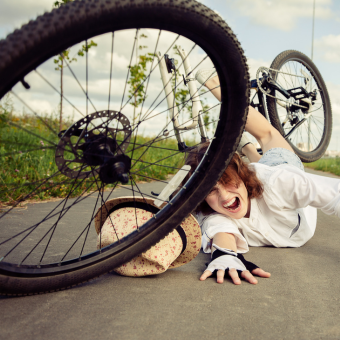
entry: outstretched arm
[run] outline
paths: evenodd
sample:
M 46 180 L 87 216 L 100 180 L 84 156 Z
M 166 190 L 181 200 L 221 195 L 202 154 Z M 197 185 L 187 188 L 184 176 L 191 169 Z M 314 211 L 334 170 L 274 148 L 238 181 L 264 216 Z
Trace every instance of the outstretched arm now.
M 308 206 L 320 209 L 325 213 L 329 215 L 334 214 L 340 218 L 340 180 L 336 178 L 332 178 L 315 175 L 301 171 L 292 167 L 288 169 L 278 169 L 268 182 L 268 190 L 270 190 L 270 197 L 279 209 L 287 209 L 294 210 L 298 208 L 304 208 Z

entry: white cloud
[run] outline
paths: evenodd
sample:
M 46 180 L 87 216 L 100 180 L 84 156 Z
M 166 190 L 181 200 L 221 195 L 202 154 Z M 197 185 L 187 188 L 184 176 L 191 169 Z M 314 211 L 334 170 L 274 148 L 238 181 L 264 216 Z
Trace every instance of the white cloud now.
M 53 1 L 41 0 L 29 0 L 21 1 L 5 0 L 1 0 L 0 5 L 0 19 L 1 25 L 9 25 L 13 27 L 18 27 L 22 24 L 29 21 L 29 19 L 36 19 L 37 15 L 41 14 L 45 11 L 50 11 L 53 7 Z
M 37 71 L 55 87 L 56 91 L 34 71 L 27 75 L 25 79 L 32 88 L 26 91 L 20 82 L 12 90 L 31 108 L 38 114 L 58 116 L 60 100 L 60 95 L 56 92 L 60 90 L 60 71 L 55 70 L 54 57 L 37 67 Z M 136 30 L 123 30 L 115 32 L 114 39 L 114 52 L 112 58 L 112 77 L 111 86 L 110 109 L 120 111 L 121 103 L 124 95 L 123 105 L 127 104 L 121 111 L 132 123 L 133 107 L 128 102 L 128 95 L 129 86 L 125 85 L 130 59 L 134 64 L 136 60 L 135 52 L 131 57 Z M 107 110 L 108 106 L 108 97 L 110 84 L 111 47 L 112 34 L 105 34 L 92 39 L 99 45 L 90 49 L 88 59 L 88 76 L 89 82 L 88 86 L 89 96 L 95 107 L 89 103 L 88 112 Z M 156 59 L 153 65 L 154 70 L 150 78 L 147 91 L 147 96 L 143 110 L 143 114 L 150 110 L 152 119 L 146 120 L 141 125 L 141 131 L 148 135 L 152 135 L 162 130 L 167 122 L 167 102 L 165 97 L 159 69 Z M 77 52 L 83 43 L 82 41 L 71 48 L 70 57 L 77 57 L 77 61 L 70 64 L 72 70 L 76 76 L 76 81 L 67 66 L 64 70 L 63 83 L 64 95 L 82 114 L 86 114 L 86 98 L 82 89 L 86 89 L 86 59 L 77 56 Z M 213 66 L 211 60 L 207 58 L 205 52 L 188 39 L 181 37 L 176 41 L 177 34 L 162 31 L 157 48 L 163 54 L 167 52 L 171 58 L 176 58 L 180 65 L 181 59 L 170 46 L 174 43 L 181 46 L 188 52 L 192 51 L 189 58 L 192 68 L 198 67 L 194 72 L 199 68 L 209 68 Z M 138 43 L 149 47 L 138 51 L 140 53 L 153 53 L 155 49 L 159 31 L 149 29 L 142 32 L 147 35 L 148 39 L 141 39 Z M 75 121 L 82 117 L 67 101 L 63 99 L 63 113 L 66 120 L 67 117 Z M 23 110 L 24 104 L 13 97 L 16 113 L 20 114 Z M 216 104 L 216 99 L 210 94 L 205 94 L 209 103 L 213 100 L 212 106 Z M 182 115 L 180 122 L 185 122 L 190 118 Z M 28 114 L 33 114 L 27 106 L 24 111 Z M 180 72 L 184 71 L 182 66 Z M 137 108 L 137 113 L 141 110 Z M 191 137 L 192 132 L 188 132 Z
M 249 17 L 253 23 L 285 31 L 290 31 L 295 27 L 298 20 L 300 18 L 312 17 L 313 13 L 313 2 L 310 0 L 298 0 L 300 1 L 292 0 L 277 1 L 259 0 L 234 0 L 232 4 L 240 13 L 242 15 Z M 315 18 L 326 19 L 333 16 L 330 6 L 332 2 L 331 0 L 317 0 L 315 8 Z
M 248 58 L 247 61 L 249 69 L 250 79 L 256 79 L 256 73 L 259 68 L 260 67 L 262 66 L 269 67 L 271 63 L 262 59 L 258 59 Z
M 340 132 L 340 85 L 328 82 L 326 84 L 330 97 L 332 107 L 333 117 L 333 129 L 334 133 L 336 131 L 339 136 Z
M 330 97 L 332 107 L 333 121 L 333 127 L 332 136 L 328 149 L 331 150 L 340 150 L 340 95 L 339 97 L 340 91 L 340 85 L 329 82 L 326 82 L 326 84 Z
M 327 62 L 338 63 L 340 63 L 340 35 L 334 35 L 330 34 L 332 35 L 323 36 L 322 38 L 315 40 L 314 47 L 315 45 L 315 54 L 319 57 Z

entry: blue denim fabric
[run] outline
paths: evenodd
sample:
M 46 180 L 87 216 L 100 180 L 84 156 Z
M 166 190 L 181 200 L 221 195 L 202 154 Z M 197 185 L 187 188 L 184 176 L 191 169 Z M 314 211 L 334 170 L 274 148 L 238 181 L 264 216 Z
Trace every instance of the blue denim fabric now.
M 259 161 L 258 163 L 264 164 L 270 166 L 275 166 L 283 164 L 289 164 L 295 166 L 304 171 L 304 167 L 299 157 L 295 154 L 287 149 L 281 148 L 273 148 L 265 152 L 265 153 Z

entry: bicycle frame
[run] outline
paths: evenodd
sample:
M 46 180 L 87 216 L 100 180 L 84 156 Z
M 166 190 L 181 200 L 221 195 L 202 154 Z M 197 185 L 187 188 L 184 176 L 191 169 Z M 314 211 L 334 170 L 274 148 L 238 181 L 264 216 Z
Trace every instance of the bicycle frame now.
M 174 90 L 172 87 L 171 83 L 176 71 L 175 66 L 172 59 L 168 59 L 167 55 L 162 56 L 159 51 L 156 55 L 159 61 L 159 66 L 168 108 L 170 114 L 170 118 L 173 123 L 174 132 L 178 142 L 178 147 L 181 152 L 188 148 L 185 144 L 181 135 L 181 131 L 184 130 L 188 131 L 199 127 L 201 136 L 201 141 L 204 142 L 208 139 L 202 115 L 203 110 L 195 80 L 192 76 L 192 71 L 189 59 L 184 49 L 180 45 L 177 49 L 182 61 L 185 71 L 184 82 L 189 86 L 190 99 L 192 103 L 192 116 L 191 121 L 186 124 L 180 124 L 178 120 L 179 113 L 175 100 Z
M 305 88 L 301 87 L 286 90 L 276 84 L 274 80 L 267 74 L 263 74 L 263 78 L 258 79 L 262 82 L 261 86 L 268 90 L 268 93 L 274 93 L 274 91 L 280 92 L 287 100 L 289 99 L 293 100 L 291 103 L 287 103 L 277 98 L 277 104 L 287 109 L 287 115 L 286 119 L 284 123 L 290 119 L 289 114 L 291 116 L 292 108 L 297 107 L 303 107 L 306 113 L 304 118 L 296 123 L 288 133 L 283 137 L 286 139 L 300 126 L 311 116 L 312 100 L 313 100 L 316 99 L 316 92 L 310 93 L 306 90 L 310 82 L 310 80 L 308 76 L 305 72 L 301 70 L 305 80 Z M 250 105 L 255 108 L 269 121 L 270 121 L 267 110 L 266 103 L 264 99 L 265 95 L 261 90 L 258 83 L 257 79 L 251 80 L 251 89 L 255 89 L 256 92 L 251 101 Z M 301 101 L 306 107 L 296 103 L 296 101 Z M 254 100 L 257 95 L 258 103 L 255 103 Z M 311 100 L 309 99 L 310 97 L 313 99 Z

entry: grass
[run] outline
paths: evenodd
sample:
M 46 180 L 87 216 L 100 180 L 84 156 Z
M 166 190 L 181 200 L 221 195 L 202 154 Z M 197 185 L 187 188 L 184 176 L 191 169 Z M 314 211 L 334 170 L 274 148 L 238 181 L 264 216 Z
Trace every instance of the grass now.
M 58 121 L 50 117 L 44 116 L 44 122 L 37 118 L 27 115 L 15 115 L 0 106 L 0 158 L 1 162 L 0 177 L 0 203 L 7 205 L 12 205 L 25 200 L 42 200 L 66 196 L 75 197 L 90 191 L 97 190 L 97 185 L 93 178 L 74 180 L 60 173 L 55 162 L 55 150 L 60 138 L 45 125 L 51 126 L 53 130 L 57 132 Z M 140 159 L 131 169 L 132 176 L 134 181 L 150 181 L 154 179 L 165 180 L 171 174 L 177 172 L 173 167 L 181 166 L 183 161 L 183 154 L 177 152 L 177 141 L 171 139 L 152 144 L 160 148 L 147 149 L 147 147 L 142 147 L 134 152 L 133 159 Z M 137 137 L 136 143 L 141 144 L 148 143 L 153 137 Z M 127 153 L 131 158 L 131 141 Z M 149 164 L 164 159 L 153 166 Z M 64 127 L 70 126 L 72 122 L 67 122 Z M 106 186 L 112 188 L 112 183 Z M 173 149 L 173 151 L 164 149 Z
M 322 158 L 314 162 L 310 163 L 305 163 L 304 166 L 310 168 L 321 171 L 333 173 L 334 174 L 340 176 L 340 157 L 335 157 L 337 158 Z
M 152 148 L 151 152 L 145 147 L 143 147 L 134 152 L 133 159 L 140 159 L 140 161 L 136 162 L 134 166 L 131 170 L 132 173 L 139 173 L 133 175 L 134 180 L 139 181 L 144 181 L 148 182 L 152 180 L 149 177 L 160 180 L 164 180 L 171 174 L 173 174 L 178 171 L 174 168 L 182 166 L 183 160 L 183 154 L 178 152 L 177 140 L 170 139 L 152 144 L 154 146 L 158 148 Z M 139 144 L 146 144 L 153 138 L 149 137 L 138 136 L 136 143 Z M 126 152 L 128 156 L 132 157 L 131 152 Z M 155 162 L 158 162 L 154 165 L 149 165 Z M 175 151 L 166 150 L 164 149 L 171 149 Z M 157 161 L 161 159 L 163 161 Z
M 53 131 L 57 131 L 59 121 L 48 116 L 43 117 L 43 121 L 33 116 L 23 114 L 19 116 L 14 114 L 7 108 L 0 105 L 0 205 L 15 205 L 18 201 L 31 200 L 44 200 L 54 198 L 62 198 L 66 196 L 75 197 L 97 189 L 97 185 L 93 178 L 74 180 L 60 173 L 55 162 L 55 154 L 56 146 L 59 142 L 59 137 L 46 126 L 49 125 Z M 183 154 L 177 151 L 177 143 L 175 139 L 165 140 L 152 144 L 158 148 L 149 149 L 144 146 L 131 153 L 133 137 L 125 154 L 133 158 L 131 173 L 134 182 L 148 182 L 154 180 L 166 180 L 170 174 L 174 174 L 183 162 Z M 322 158 L 315 162 L 303 164 L 307 167 L 332 173 L 340 177 L 340 158 Z M 146 136 L 139 136 L 136 140 L 137 145 L 148 144 L 153 138 Z M 65 122 L 65 129 L 70 126 L 72 122 Z M 113 187 L 110 183 L 106 188 Z M 190 141 L 186 143 L 190 146 Z

